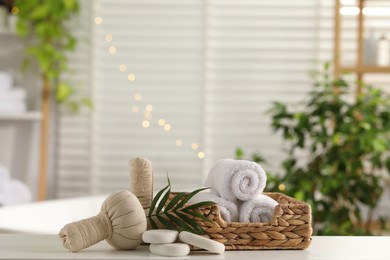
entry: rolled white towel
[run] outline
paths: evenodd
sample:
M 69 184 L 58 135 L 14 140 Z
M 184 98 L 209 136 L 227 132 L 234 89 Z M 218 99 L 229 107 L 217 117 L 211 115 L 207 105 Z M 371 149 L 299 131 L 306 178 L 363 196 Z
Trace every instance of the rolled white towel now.
M 273 215 L 274 209 L 278 204 L 278 202 L 268 196 L 263 194 L 260 194 L 252 199 L 244 202 L 240 205 L 240 209 L 239 222 L 270 222 Z
M 193 204 L 198 203 L 204 201 L 211 201 L 215 202 L 218 206 L 220 210 L 222 219 L 223 219 L 227 222 L 237 222 L 239 214 L 237 205 L 234 203 L 230 201 L 226 200 L 222 198 L 217 195 L 210 192 L 202 192 L 198 193 L 193 197 L 189 200 L 189 204 Z
M 205 182 L 205 186 L 211 188 L 221 197 L 227 200 L 234 202 L 238 200 L 245 201 L 252 198 L 258 194 L 262 193 L 265 187 L 267 178 L 265 172 L 259 163 L 243 160 L 223 159 L 217 162 L 211 169 Z

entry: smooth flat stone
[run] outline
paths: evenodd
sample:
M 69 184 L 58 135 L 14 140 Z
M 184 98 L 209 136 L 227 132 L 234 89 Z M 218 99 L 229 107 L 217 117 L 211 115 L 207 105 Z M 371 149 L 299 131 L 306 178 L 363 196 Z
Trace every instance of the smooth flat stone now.
M 191 233 L 186 231 L 182 231 L 179 235 L 179 239 L 183 242 L 200 248 L 204 249 L 213 253 L 221 254 L 225 252 L 225 247 L 222 243 Z
M 148 230 L 144 232 L 142 236 L 142 240 L 146 243 L 162 244 L 166 244 L 175 242 L 176 241 L 178 236 L 178 232 L 173 230 L 163 229 L 156 229 L 152 230 Z
M 189 254 L 190 250 L 190 248 L 188 244 L 180 243 L 173 243 L 169 244 L 150 244 L 149 248 L 151 253 L 158 255 L 165 256 L 185 256 Z

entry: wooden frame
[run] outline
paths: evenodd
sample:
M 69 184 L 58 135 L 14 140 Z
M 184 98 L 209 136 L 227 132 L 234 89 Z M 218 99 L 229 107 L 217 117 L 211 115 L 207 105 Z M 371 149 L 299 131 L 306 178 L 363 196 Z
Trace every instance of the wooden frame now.
M 365 0 L 359 0 L 359 4 L 358 25 L 357 31 L 358 37 L 358 46 L 356 55 L 357 59 L 356 65 L 351 67 L 341 65 L 341 50 L 340 46 L 341 40 L 341 18 L 340 11 L 341 5 L 340 0 L 335 0 L 334 29 L 334 76 L 337 78 L 341 73 L 346 72 L 351 72 L 356 73 L 358 83 L 356 91 L 357 96 L 361 94 L 363 77 L 364 73 L 390 73 L 390 67 L 368 66 L 364 66 L 363 55 L 363 48 L 364 26 L 364 17 L 363 13 L 364 5 Z

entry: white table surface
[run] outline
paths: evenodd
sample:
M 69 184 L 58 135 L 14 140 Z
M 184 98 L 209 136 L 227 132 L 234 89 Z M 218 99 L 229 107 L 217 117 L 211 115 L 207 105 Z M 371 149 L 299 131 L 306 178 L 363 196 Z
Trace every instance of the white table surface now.
M 91 196 L 63 199 L 51 200 L 11 206 L 0 207 L 0 233 L 14 233 L 47 234 L 58 234 L 58 232 L 65 224 L 96 215 L 100 210 L 101 206 L 107 195 L 101 195 L 97 196 Z
M 364 259 L 370 260 L 383 259 L 390 260 L 390 236 L 382 237 L 323 237 L 315 236 L 310 247 L 305 250 L 271 250 L 249 251 L 228 251 L 221 255 L 209 254 L 205 252 L 191 252 L 187 257 L 176 257 L 172 259 L 262 259 L 266 260 L 283 259 L 295 260 L 314 259 L 322 260 L 331 259 L 349 259 L 353 260 Z M 112 249 L 107 243 L 103 241 L 89 248 L 77 253 L 72 253 L 62 247 L 62 244 L 58 236 L 54 235 L 14 234 L 0 234 L 0 259 L 169 259 L 169 257 L 163 257 L 151 254 L 148 250 L 148 246 L 144 245 L 132 251 L 120 251 Z

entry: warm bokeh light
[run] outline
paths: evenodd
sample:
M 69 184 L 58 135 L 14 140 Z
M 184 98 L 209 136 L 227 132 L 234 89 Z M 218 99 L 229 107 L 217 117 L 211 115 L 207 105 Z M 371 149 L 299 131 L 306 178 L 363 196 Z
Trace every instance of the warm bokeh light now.
M 119 66 L 119 70 L 122 72 L 126 71 L 127 68 L 125 64 L 120 64 Z
M 105 39 L 107 42 L 111 42 L 113 38 L 111 34 L 107 34 L 105 37 Z
M 134 81 L 135 79 L 135 75 L 131 73 L 127 75 L 129 76 L 127 77 L 129 81 Z
M 115 54 L 116 52 L 117 51 L 115 46 L 110 46 L 108 49 L 109 53 L 111 54 Z
M 152 112 L 154 108 L 152 104 L 147 104 L 145 107 L 144 118 L 140 125 L 144 128 L 148 128 L 151 126 Z M 163 127 L 164 131 L 170 131 L 173 127 L 162 118 L 161 117 L 158 121 L 159 126 Z M 125 63 L 121 63 L 123 64 L 118 64 L 118 68 L 120 72 L 124 72 L 128 69 Z M 110 54 L 114 54 L 117 52 L 117 48 L 113 45 L 108 47 L 108 51 Z M 133 97 L 134 101 L 141 101 L 142 97 L 141 93 L 135 93 Z M 133 81 L 136 79 L 136 75 L 133 73 L 129 73 L 127 76 L 128 81 Z M 113 38 L 112 34 L 106 34 L 104 38 L 106 42 L 112 42 Z M 134 105 L 131 109 L 133 113 L 139 113 L 142 109 L 138 106 Z M 97 16 L 94 20 L 95 24 L 99 25 L 103 23 L 103 19 Z M 180 139 L 176 139 L 175 143 L 177 147 L 183 146 L 184 141 Z M 205 153 L 200 150 L 197 154 L 198 159 L 202 159 L 205 157 Z M 199 150 L 199 145 L 195 142 L 191 144 L 192 150 Z
M 198 144 L 197 143 L 193 143 L 192 142 L 191 147 L 193 150 L 197 150 L 198 148 Z
M 280 191 L 284 191 L 286 188 L 285 184 L 279 184 L 278 188 L 279 188 Z
M 149 103 L 146 107 L 146 111 L 150 112 L 153 111 L 153 106 L 150 104 Z
M 12 6 L 11 13 L 14 15 L 18 15 L 19 11 L 19 8 L 15 6 L 13 8 Z
M 102 24 L 103 21 L 101 17 L 97 17 L 93 20 L 96 22 L 94 23 L 98 25 Z
M 150 122 L 146 120 L 145 120 L 143 121 L 142 122 L 142 127 L 147 128 L 150 126 Z
M 171 129 L 171 125 L 169 124 L 165 124 L 164 127 L 165 132 L 166 131 L 170 131 Z
M 142 95 L 140 93 L 136 93 L 134 96 L 134 98 L 136 101 L 140 101 L 142 99 Z

